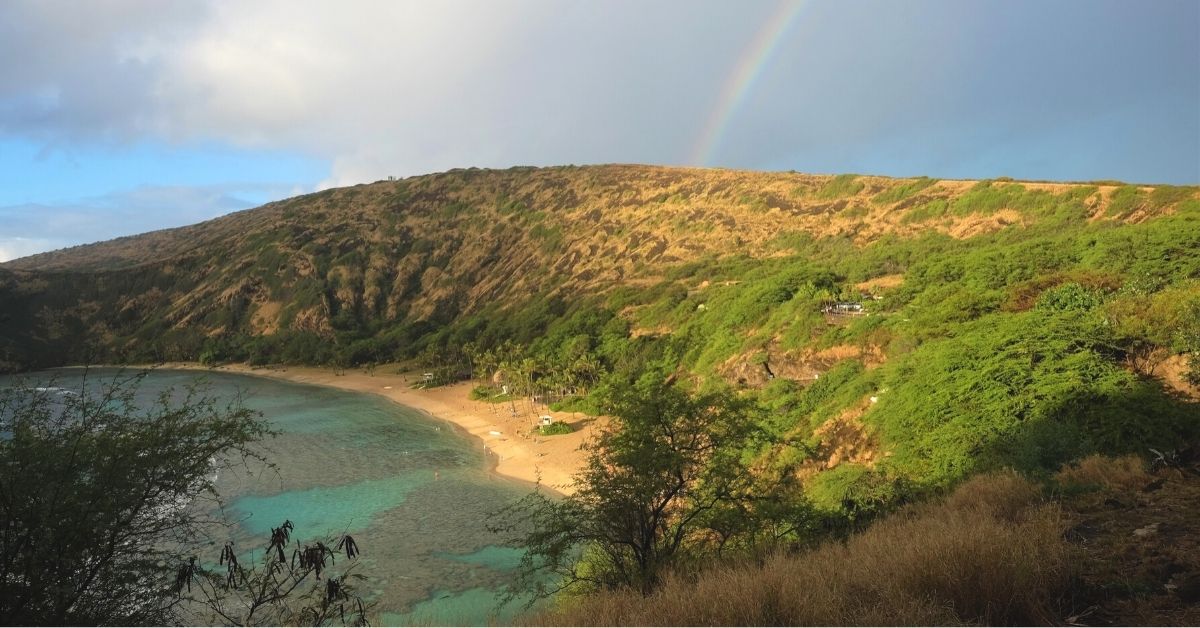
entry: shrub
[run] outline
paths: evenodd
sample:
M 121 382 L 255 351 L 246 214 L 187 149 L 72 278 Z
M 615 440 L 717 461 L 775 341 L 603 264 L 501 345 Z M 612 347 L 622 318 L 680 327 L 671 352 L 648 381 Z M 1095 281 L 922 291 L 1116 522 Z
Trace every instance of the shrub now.
M 1062 312 L 1074 311 L 1081 312 L 1095 308 L 1103 301 L 1103 295 L 1099 291 L 1086 288 L 1078 283 L 1071 282 L 1044 292 L 1037 300 L 1036 308 Z
M 758 497 L 741 452 L 757 435 L 757 412 L 749 402 L 726 392 L 693 396 L 665 380 L 663 371 L 647 372 L 634 387 L 613 387 L 606 401 L 615 419 L 587 446 L 588 458 L 576 477 L 577 493 L 556 501 L 536 492 L 498 513 L 496 531 L 519 533 L 513 541 L 527 549 L 512 591 L 534 591 L 539 597 L 560 590 L 616 589 L 629 586 L 648 594 L 667 571 L 721 536 L 728 538 L 723 512 L 742 520 Z M 596 558 L 583 574 L 578 563 L 579 551 L 594 551 Z M 547 583 L 546 574 L 557 577 Z
M 1125 185 L 1114 190 L 1109 199 L 1109 204 L 1106 212 L 1106 216 L 1119 219 L 1127 216 L 1137 209 L 1143 203 L 1145 195 L 1137 187 Z
M 216 366 L 220 361 L 216 352 L 212 349 L 207 349 L 202 351 L 198 361 L 203 365 L 209 367 Z
M 1044 503 L 1036 486 L 1009 471 L 971 479 L 943 502 L 909 508 L 842 542 L 833 541 L 797 555 L 779 554 L 761 564 L 750 563 L 712 567 L 691 578 L 679 571 L 648 598 L 629 590 L 601 593 L 529 619 L 545 625 L 876 625 L 1043 624 L 1057 621 L 1073 575 L 1068 546 L 1063 537 L 1067 525 L 1057 505 Z
M 853 523 L 870 520 L 905 500 L 906 494 L 902 481 L 856 464 L 842 464 L 832 469 L 816 475 L 806 487 L 806 493 L 815 507 L 837 515 Z
M 586 396 L 576 396 L 570 397 L 551 403 L 549 407 L 552 411 L 559 412 L 577 412 L 592 416 L 598 416 L 603 414 L 599 402 L 590 395 Z
M 958 215 L 979 214 L 988 215 L 1005 208 L 1026 209 L 1032 199 L 1040 195 L 1048 195 L 1041 192 L 1028 192 L 1022 185 L 1014 183 L 1002 183 L 998 185 L 993 182 L 984 180 L 978 183 L 963 195 L 954 200 L 951 206 L 954 213 Z
M 906 199 L 931 186 L 937 182 L 937 179 L 926 177 L 919 177 L 919 178 L 903 184 L 892 187 L 878 194 L 872 198 L 873 202 L 882 204 L 887 203 L 895 203 Z
M 1091 455 L 1060 470 L 1054 477 L 1057 482 L 1065 486 L 1088 487 L 1097 487 L 1113 490 L 1140 490 L 1152 479 L 1145 467 L 1145 463 L 1141 458 L 1131 455 L 1113 459 L 1098 455 Z
M 1161 208 L 1176 204 L 1194 197 L 1198 188 L 1194 186 L 1181 186 L 1161 185 L 1152 190 L 1148 199 L 1150 205 L 1156 208 Z
M 538 433 L 543 436 L 549 436 L 567 434 L 572 433 L 572 429 L 570 425 L 564 422 L 556 421 L 548 425 L 542 425 L 538 427 Z
M 816 197 L 822 199 L 835 199 L 855 195 L 864 188 L 864 184 L 857 180 L 859 176 L 851 174 L 846 174 L 834 177 L 816 192 Z
M 233 402 L 223 406 L 196 383 L 179 392 L 165 390 L 154 403 L 138 405 L 137 388 L 144 375 L 122 376 L 98 385 L 84 378 L 75 390 L 60 389 L 55 382 L 18 382 L 0 389 L 0 476 L 3 489 L 0 510 L 5 532 L 0 538 L 0 618 L 13 625 L 169 625 L 182 621 L 176 596 L 170 593 L 178 565 L 187 564 L 188 555 L 211 547 L 211 521 L 192 500 L 219 500 L 214 484 L 217 471 L 263 459 L 257 441 L 273 433 L 262 416 Z
M 503 394 L 501 391 L 490 385 L 479 385 L 472 388 L 469 394 L 470 400 L 483 401 L 495 401 L 497 397 L 503 396 L 507 399 L 508 395 Z
M 907 224 L 920 222 L 944 216 L 949 210 L 949 203 L 943 199 L 935 199 L 917 206 L 904 215 L 900 222 Z
M 1089 453 L 1125 453 L 1172 446 L 1195 432 L 1194 410 L 1163 392 L 1156 384 L 1143 380 L 1112 360 L 1114 341 L 1111 327 L 1094 311 L 1086 313 L 1035 310 L 1018 314 L 997 314 L 958 328 L 955 337 L 931 341 L 883 367 L 882 385 L 889 389 L 863 418 L 865 422 L 880 424 L 884 441 L 893 444 L 887 466 L 924 483 L 948 485 L 979 470 L 1007 465 L 1030 471 L 1055 469 L 1064 462 Z

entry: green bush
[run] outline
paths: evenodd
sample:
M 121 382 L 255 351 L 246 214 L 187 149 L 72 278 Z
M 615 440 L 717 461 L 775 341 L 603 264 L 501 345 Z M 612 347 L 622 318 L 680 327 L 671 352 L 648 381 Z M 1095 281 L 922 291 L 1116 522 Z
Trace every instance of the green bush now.
M 1083 312 L 1093 309 L 1102 303 L 1103 295 L 1100 291 L 1086 288 L 1080 284 L 1072 282 L 1044 292 L 1038 300 L 1037 307 L 1041 309 L 1064 312 L 1071 311 Z
M 552 411 L 559 412 L 576 412 L 592 416 L 599 416 L 603 413 L 597 400 L 590 395 L 585 396 L 573 396 L 550 404 L 549 407 Z
M 1041 195 L 1048 194 L 1043 192 L 1028 192 L 1023 185 L 1012 183 L 1006 183 L 998 185 L 990 181 L 985 180 L 978 183 L 964 194 L 953 201 L 950 206 L 956 215 L 981 214 L 987 215 L 1006 208 L 1022 209 L 1026 208 Z
M 538 427 L 537 431 L 539 435 L 546 436 L 559 435 L 572 433 L 574 431 L 569 424 L 560 421 L 556 421 L 548 425 L 542 425 Z
M 902 474 L 931 485 L 949 485 L 978 470 L 1006 466 L 1029 470 L 1047 470 L 1086 453 L 1144 452 L 1147 447 L 1166 447 L 1196 432 L 1191 410 L 1159 387 L 1132 374 L 1113 358 L 1118 342 L 1099 312 L 1035 310 L 1017 314 L 997 314 L 958 327 L 953 337 L 931 341 L 885 366 L 879 401 L 863 419 L 881 426 L 883 438 L 895 448 L 885 465 Z
M 1180 186 L 1162 185 L 1154 188 L 1149 195 L 1148 200 L 1151 206 L 1158 208 L 1170 206 L 1195 197 L 1198 189 L 1196 186 Z
M 871 201 L 879 204 L 894 203 L 904 200 L 937 183 L 937 179 L 926 177 L 920 177 L 905 184 L 903 184 L 892 187 L 874 196 Z
M 1190 354 L 1187 359 L 1188 369 L 1185 375 L 1186 381 L 1193 386 L 1200 386 L 1200 352 Z
M 862 523 L 884 513 L 904 501 L 907 495 L 907 489 L 902 481 L 860 465 L 843 463 L 828 471 L 817 475 L 806 488 L 806 494 L 817 508 L 846 518 L 852 523 Z
M 469 394 L 470 400 L 482 401 L 490 403 L 496 403 L 507 402 L 515 398 L 513 395 L 504 393 L 501 390 L 489 385 L 480 385 L 472 388 Z
M 916 223 L 944 216 L 949 210 L 950 205 L 945 199 L 935 199 L 917 206 L 907 212 L 901 220 L 904 224 Z
M 846 197 L 855 195 L 864 188 L 864 184 L 857 180 L 859 176 L 851 174 L 847 174 L 834 177 L 816 192 L 816 197 L 820 199 L 833 199 Z
M 209 367 L 216 366 L 220 361 L 215 351 L 211 349 L 208 349 L 200 353 L 199 362 L 203 365 Z
M 1106 213 L 1108 217 L 1120 219 L 1126 217 L 1139 207 L 1144 200 L 1145 194 L 1133 186 L 1125 185 L 1114 190 L 1109 199 L 1109 204 Z

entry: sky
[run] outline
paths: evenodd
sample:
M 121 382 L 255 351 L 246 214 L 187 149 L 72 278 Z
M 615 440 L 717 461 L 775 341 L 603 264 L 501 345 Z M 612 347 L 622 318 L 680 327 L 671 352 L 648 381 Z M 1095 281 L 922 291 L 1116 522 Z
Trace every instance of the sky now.
M 1200 184 L 1200 3 L 1193 0 L 719 0 L 477 0 L 320 2 L 309 0 L 6 0 L 0 4 L 0 197 L 0 261 L 47 250 L 195 222 L 314 190 L 464 167 L 629 163 L 950 178 L 1109 179 L 1150 183 Z

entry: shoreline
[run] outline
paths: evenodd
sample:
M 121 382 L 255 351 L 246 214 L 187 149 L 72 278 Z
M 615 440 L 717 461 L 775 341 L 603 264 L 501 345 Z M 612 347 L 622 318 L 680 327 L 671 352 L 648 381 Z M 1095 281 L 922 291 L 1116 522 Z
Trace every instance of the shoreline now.
M 346 369 L 339 374 L 330 368 L 301 366 L 297 367 L 253 367 L 243 364 L 228 364 L 212 367 L 190 362 L 175 362 L 156 365 L 94 365 L 98 367 L 177 370 L 230 373 L 333 388 L 347 391 L 377 395 L 397 404 L 450 424 L 478 440 L 484 448 L 493 473 L 530 484 L 538 484 L 551 491 L 566 495 L 574 492 L 573 476 L 583 465 L 586 456 L 579 448 L 596 431 L 596 418 L 576 413 L 549 413 L 573 427 L 572 433 L 553 436 L 540 436 L 533 431 L 535 418 L 527 408 L 513 416 L 510 404 L 494 404 L 469 399 L 472 382 L 464 382 L 428 389 L 410 388 L 420 374 Z

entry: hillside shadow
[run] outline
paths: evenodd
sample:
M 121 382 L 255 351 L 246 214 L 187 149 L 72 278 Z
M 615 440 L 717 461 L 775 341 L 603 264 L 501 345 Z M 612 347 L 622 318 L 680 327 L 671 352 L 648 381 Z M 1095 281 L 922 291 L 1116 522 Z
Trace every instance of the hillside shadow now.
M 1118 395 L 1099 395 L 1082 391 L 1062 399 L 1040 419 L 1024 422 L 1019 428 L 991 442 L 981 453 L 988 466 L 1009 467 L 1028 472 L 1038 472 L 1056 469 L 1063 463 L 1094 453 L 1110 455 L 1133 454 L 1145 457 L 1151 454 L 1150 450 L 1169 451 L 1200 438 L 1200 403 L 1165 389 L 1155 380 L 1141 379 L 1133 388 Z

